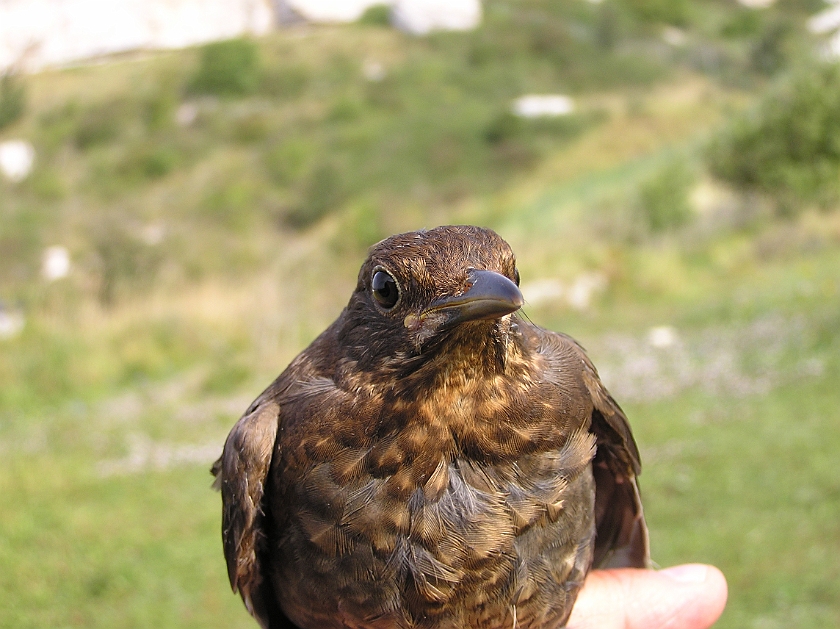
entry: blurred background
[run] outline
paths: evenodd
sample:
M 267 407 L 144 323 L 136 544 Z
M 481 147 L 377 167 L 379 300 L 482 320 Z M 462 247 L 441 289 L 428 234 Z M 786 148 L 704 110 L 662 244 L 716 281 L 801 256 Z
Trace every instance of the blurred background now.
M 227 585 L 220 541 L 220 502 L 208 471 L 230 427 L 247 405 L 344 307 L 368 246 L 393 233 L 448 223 L 473 223 L 496 229 L 518 253 L 527 315 L 539 325 L 571 333 L 584 345 L 631 419 L 645 465 L 641 481 L 657 564 L 697 561 L 720 565 L 730 581 L 730 602 L 720 628 L 840 627 L 840 193 L 840 6 L 818 0 L 494 0 L 363 2 L 227 0 L 0 0 L 0 627 L 256 627 Z

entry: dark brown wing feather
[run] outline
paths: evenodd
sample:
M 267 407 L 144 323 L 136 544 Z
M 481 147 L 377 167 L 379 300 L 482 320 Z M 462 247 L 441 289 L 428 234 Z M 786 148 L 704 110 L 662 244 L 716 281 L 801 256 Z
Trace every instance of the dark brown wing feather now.
M 573 346 L 580 357 L 583 370 L 583 380 L 592 399 L 593 407 L 591 430 L 596 437 L 597 449 L 593 464 L 593 471 L 596 484 L 595 517 L 597 534 L 593 565 L 599 568 L 632 567 L 649 568 L 651 564 L 649 553 L 648 531 L 644 517 L 638 485 L 636 479 L 641 470 L 640 456 L 627 419 L 622 410 L 603 385 L 594 366 L 580 346 L 568 336 L 560 335 Z
M 221 489 L 223 506 L 222 538 L 229 578 L 232 589 L 239 592 L 248 610 L 264 629 L 291 626 L 277 607 L 267 573 L 263 569 L 261 558 L 263 551 L 265 515 L 262 502 L 279 424 L 279 405 L 269 399 L 259 398 L 232 429 L 226 441 L 222 455 L 211 470 L 216 476 L 215 485 Z

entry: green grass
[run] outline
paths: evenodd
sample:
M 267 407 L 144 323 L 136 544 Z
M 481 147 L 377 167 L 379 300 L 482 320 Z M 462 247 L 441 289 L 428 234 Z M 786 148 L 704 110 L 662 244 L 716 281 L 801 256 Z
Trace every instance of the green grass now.
M 755 67 L 756 49 L 778 54 L 783 69 L 810 45 L 800 28 L 809 7 L 791 1 L 749 16 L 734 3 L 688 2 L 675 14 L 657 2 L 486 2 L 486 23 L 478 32 L 409 39 L 383 26 L 379 13 L 355 25 L 284 32 L 228 48 L 183 51 L 25 77 L 26 113 L 0 131 L 0 139 L 27 137 L 39 152 L 33 176 L 16 186 L 0 180 L 0 300 L 27 315 L 21 336 L 0 340 L 0 497 L 0 627 L 253 627 L 253 623 L 227 585 L 221 550 L 219 496 L 211 491 L 208 469 L 231 425 L 255 395 L 336 316 L 349 297 L 366 247 L 390 233 L 450 222 L 472 222 L 496 228 L 517 251 L 523 282 L 550 277 L 569 283 L 585 271 L 605 276 L 607 289 L 582 313 L 557 302 L 526 307 L 535 323 L 571 333 L 586 346 L 629 414 L 644 457 L 643 489 L 656 562 L 706 561 L 720 565 L 730 580 L 730 602 L 719 627 L 837 626 L 840 488 L 835 477 L 840 337 L 840 214 L 835 207 L 776 217 L 765 199 L 732 195 L 719 202 L 697 202 L 693 193 L 712 185 L 703 162 L 704 148 L 723 122 L 764 93 L 768 66 Z M 510 99 L 525 92 L 560 92 L 575 96 L 579 112 L 570 121 L 532 124 L 509 117 Z M 74 264 L 70 277 L 48 284 L 38 276 L 44 246 L 68 246 Z M 662 352 L 645 341 L 651 326 L 673 325 L 682 343 Z M 685 48 L 669 48 L 659 39 L 664 22 L 682 24 L 689 36 Z M 229 78 L 209 71 L 243 62 L 249 73 L 246 89 L 227 89 Z M 761 41 L 776 19 L 793 27 L 784 42 Z M 676 163 L 697 180 L 668 187 L 669 167 Z M 375 60 L 385 69 L 380 81 L 364 79 L 364 64 Z M 691 213 L 671 222 L 669 204 L 690 202 Z M 630 360 L 654 360 L 649 383 Z M 175 122 L 184 105 L 196 107 L 191 125 Z

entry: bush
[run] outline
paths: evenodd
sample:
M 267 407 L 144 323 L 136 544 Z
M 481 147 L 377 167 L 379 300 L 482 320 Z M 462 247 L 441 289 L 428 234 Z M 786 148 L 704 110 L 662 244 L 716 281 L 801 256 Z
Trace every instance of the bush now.
M 234 39 L 208 44 L 202 48 L 199 68 L 192 81 L 192 90 L 198 93 L 221 95 L 244 95 L 253 93 L 259 88 L 261 77 L 258 48 L 254 42 L 247 39 Z
M 104 217 L 92 232 L 93 247 L 97 255 L 100 279 L 98 298 L 101 305 L 108 307 L 113 306 L 119 296 L 137 289 L 147 289 L 153 285 L 162 259 L 161 251 L 140 241 L 125 223 L 113 217 Z
M 689 193 L 693 180 L 692 173 L 686 164 L 681 161 L 675 161 L 666 166 L 651 178 L 640 185 L 639 192 L 639 206 L 647 227 L 652 232 L 657 233 L 673 229 L 687 223 L 691 217 L 691 207 L 689 201 Z
M 750 64 L 753 70 L 766 75 L 772 75 L 783 69 L 787 62 L 790 55 L 789 50 L 794 33 L 794 28 L 788 20 L 778 20 L 767 25 L 752 48 L 750 54 Z
M 74 142 L 77 148 L 85 150 L 94 146 L 108 143 L 117 139 L 128 124 L 129 120 L 133 114 L 132 105 L 127 99 L 115 99 L 88 107 L 80 113 L 75 127 Z M 75 116 L 75 111 L 72 111 L 71 116 Z
M 25 111 L 26 105 L 26 95 L 24 85 L 20 81 L 16 75 L 10 72 L 6 72 L 0 78 L 0 129 L 4 128 L 22 117 Z
M 128 150 L 116 169 L 118 173 L 131 180 L 156 179 L 164 177 L 177 167 L 180 161 L 180 156 L 174 147 L 147 142 L 138 146 L 132 147 Z
M 328 214 L 341 204 L 346 198 L 346 190 L 342 172 L 337 164 L 328 161 L 316 165 L 303 183 L 299 201 L 286 215 L 285 222 L 293 228 L 302 229 L 313 224 Z
M 711 171 L 719 178 L 743 189 L 757 191 L 774 196 L 782 210 L 788 211 L 800 205 L 810 203 L 826 206 L 840 202 L 840 65 L 824 64 L 788 77 L 767 95 L 755 110 L 743 114 L 721 132 L 710 147 L 707 158 Z
M 690 9 L 689 0 L 622 0 L 623 4 L 640 19 L 647 22 L 660 22 L 684 27 L 688 25 Z
M 359 23 L 364 25 L 379 26 L 390 26 L 391 20 L 390 16 L 391 10 L 387 4 L 378 4 L 367 8 L 359 19 Z

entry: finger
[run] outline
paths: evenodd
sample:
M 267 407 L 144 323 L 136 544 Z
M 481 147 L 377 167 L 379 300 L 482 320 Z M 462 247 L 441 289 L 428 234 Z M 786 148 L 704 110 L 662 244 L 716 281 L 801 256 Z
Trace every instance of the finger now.
M 590 573 L 576 603 L 567 626 L 571 629 L 706 629 L 718 619 L 725 606 L 727 595 L 727 585 L 723 575 L 716 567 L 699 564 L 687 564 L 659 571 L 630 569 L 596 570 Z

